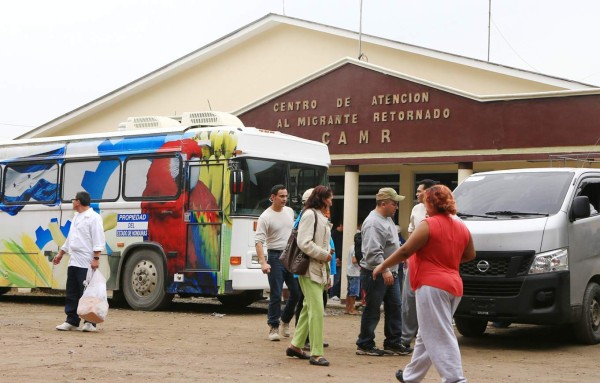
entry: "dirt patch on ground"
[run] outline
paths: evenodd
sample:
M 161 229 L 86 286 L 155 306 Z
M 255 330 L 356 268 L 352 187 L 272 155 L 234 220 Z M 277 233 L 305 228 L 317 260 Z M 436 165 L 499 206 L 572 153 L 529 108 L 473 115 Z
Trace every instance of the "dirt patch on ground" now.
M 60 332 L 53 328 L 64 320 L 62 297 L 10 295 L 0 297 L 0 344 L 3 350 L 0 365 L 0 382 L 67 382 L 84 381 L 119 382 L 279 382 L 291 381 L 314 382 L 395 382 L 394 371 L 410 362 L 407 356 L 379 357 L 356 356 L 354 352 L 360 317 L 344 315 L 340 306 L 327 308 L 325 323 L 325 338 L 332 345 L 324 352 L 331 363 L 330 367 L 309 366 L 308 362 L 286 357 L 284 353 L 289 341 L 271 342 L 267 340 L 266 303 L 257 303 L 244 310 L 230 310 L 211 299 L 177 299 L 169 312 L 140 312 L 122 308 L 111 308 L 106 323 L 99 325 L 98 333 Z M 489 329 L 489 334 L 478 340 L 459 337 L 466 377 L 472 382 L 599 382 L 600 378 L 596 362 L 600 359 L 600 346 L 583 346 L 572 343 L 566 329 L 514 325 L 506 329 Z M 433 367 L 423 382 L 440 382 L 437 373 Z M 380 324 L 376 340 L 380 346 L 383 338 Z

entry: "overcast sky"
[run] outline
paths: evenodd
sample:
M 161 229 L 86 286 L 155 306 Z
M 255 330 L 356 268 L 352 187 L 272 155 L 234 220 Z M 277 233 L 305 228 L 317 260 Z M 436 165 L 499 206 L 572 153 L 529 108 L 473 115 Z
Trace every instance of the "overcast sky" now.
M 62 115 L 236 30 L 270 13 L 275 13 L 355 31 L 359 30 L 360 0 L 53 0 L 5 0 L 0 2 L 0 139 L 14 137 Z M 600 4 L 597 0 L 491 0 L 490 58 L 491 62 L 600 86 L 600 52 L 598 48 Z M 482 60 L 488 60 L 488 0 L 362 0 L 362 31 L 366 34 Z

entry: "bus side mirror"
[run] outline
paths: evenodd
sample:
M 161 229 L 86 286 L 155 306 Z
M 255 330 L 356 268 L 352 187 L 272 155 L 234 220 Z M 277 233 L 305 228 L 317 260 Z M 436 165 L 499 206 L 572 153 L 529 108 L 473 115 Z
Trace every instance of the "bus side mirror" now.
M 578 196 L 574 198 L 573 203 L 571 207 L 571 212 L 570 216 L 572 221 L 581 218 L 585 218 L 590 216 L 590 204 L 588 196 Z
M 230 193 L 233 195 L 237 194 L 241 194 L 244 190 L 244 184 L 243 171 L 238 169 L 235 169 L 230 171 Z

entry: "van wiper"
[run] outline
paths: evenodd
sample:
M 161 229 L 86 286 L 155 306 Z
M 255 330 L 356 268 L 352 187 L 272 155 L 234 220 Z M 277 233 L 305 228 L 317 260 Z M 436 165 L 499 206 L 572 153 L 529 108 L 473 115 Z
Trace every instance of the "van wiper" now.
M 457 212 L 456 215 L 461 218 L 471 218 L 476 217 L 480 218 L 497 219 L 497 217 L 492 215 L 484 215 L 472 214 L 461 212 Z
M 505 211 L 495 211 L 487 212 L 484 214 L 499 216 L 507 215 L 512 216 L 527 216 L 534 215 L 545 216 L 549 216 L 549 213 L 531 212 L 527 212 L 511 211 L 507 210 Z

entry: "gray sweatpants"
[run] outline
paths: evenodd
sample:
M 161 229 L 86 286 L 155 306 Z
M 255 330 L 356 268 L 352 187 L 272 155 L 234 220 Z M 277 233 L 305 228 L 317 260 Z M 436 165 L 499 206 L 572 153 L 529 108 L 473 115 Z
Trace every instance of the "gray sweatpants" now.
M 402 319 L 402 328 L 401 343 L 405 345 L 410 345 L 418 330 L 418 322 L 417 317 L 415 293 L 410 286 L 409 271 L 408 267 L 404 270 L 404 274 L 402 290 L 402 311 L 401 315 Z
M 419 328 L 411 361 L 405 368 L 403 372 L 403 378 L 406 383 L 414 383 L 421 382 L 425 377 L 432 363 L 436 368 L 444 383 L 460 383 L 467 382 L 463 374 L 462 364 L 460 352 L 452 323 L 452 317 L 461 299 L 443 290 L 429 286 L 423 286 L 416 290 L 416 303 Z

